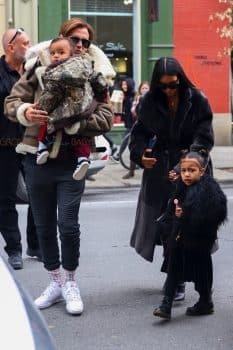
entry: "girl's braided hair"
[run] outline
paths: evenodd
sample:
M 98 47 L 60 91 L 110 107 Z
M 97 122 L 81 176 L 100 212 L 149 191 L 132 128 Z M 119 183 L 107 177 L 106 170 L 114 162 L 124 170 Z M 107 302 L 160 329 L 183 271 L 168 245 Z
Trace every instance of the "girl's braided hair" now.
M 183 153 L 180 160 L 181 161 L 185 159 L 196 159 L 201 166 L 201 167 L 206 169 L 206 168 L 208 164 L 209 159 L 209 155 L 207 151 L 204 149 L 202 149 L 198 151 L 191 151 L 187 150 L 183 151 Z

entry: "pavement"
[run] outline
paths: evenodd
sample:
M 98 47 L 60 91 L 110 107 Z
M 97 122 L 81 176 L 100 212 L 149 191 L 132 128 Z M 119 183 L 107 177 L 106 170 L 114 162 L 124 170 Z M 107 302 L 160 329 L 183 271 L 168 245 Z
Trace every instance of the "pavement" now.
M 123 168 L 121 164 L 114 161 L 110 159 L 107 164 L 106 167 L 94 176 L 93 177 L 94 181 L 86 180 L 86 188 L 92 189 L 93 188 L 99 189 L 104 188 L 120 188 L 139 187 L 141 183 L 142 169 L 135 170 L 135 176 L 131 178 L 126 180 L 122 179 L 122 176 L 126 174 L 127 170 Z M 211 157 L 213 162 L 214 172 L 214 177 L 222 184 L 226 184 L 233 185 L 233 146 L 215 146 L 211 152 Z

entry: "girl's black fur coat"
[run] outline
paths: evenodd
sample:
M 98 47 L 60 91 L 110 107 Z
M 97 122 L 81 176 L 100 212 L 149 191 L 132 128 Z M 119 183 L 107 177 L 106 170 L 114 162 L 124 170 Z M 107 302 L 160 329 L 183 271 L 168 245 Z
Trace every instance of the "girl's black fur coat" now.
M 180 237 L 179 239 L 184 249 L 190 250 L 210 252 L 214 242 L 217 237 L 217 233 L 219 226 L 227 219 L 227 200 L 225 195 L 218 184 L 213 178 L 206 174 L 200 179 L 200 181 L 190 186 L 186 186 L 182 181 L 178 181 L 176 191 L 173 197 L 169 202 L 168 209 L 163 221 L 166 226 L 166 233 L 169 225 L 172 226 L 172 240 L 176 241 L 178 233 Z M 179 203 L 183 211 L 181 218 L 177 219 L 175 215 L 175 210 L 174 199 L 178 199 Z

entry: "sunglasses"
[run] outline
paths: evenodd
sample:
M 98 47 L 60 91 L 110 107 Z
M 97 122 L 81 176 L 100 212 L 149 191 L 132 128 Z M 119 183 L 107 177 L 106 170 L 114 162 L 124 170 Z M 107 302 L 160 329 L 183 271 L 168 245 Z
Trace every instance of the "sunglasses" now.
M 82 42 L 82 46 L 87 49 L 88 48 L 90 47 L 91 42 L 90 40 L 81 38 L 77 36 L 71 36 L 70 38 L 73 42 L 75 45 L 81 41 Z
M 179 86 L 180 85 L 178 80 L 177 80 L 173 82 L 172 82 L 165 84 L 167 83 L 158 83 L 157 87 L 158 85 L 158 89 L 159 88 L 163 90 L 170 89 L 177 89 Z
M 15 34 L 14 35 L 8 43 L 9 44 L 10 44 L 15 40 L 16 36 L 21 34 L 25 31 L 24 30 L 23 28 L 17 28 Z

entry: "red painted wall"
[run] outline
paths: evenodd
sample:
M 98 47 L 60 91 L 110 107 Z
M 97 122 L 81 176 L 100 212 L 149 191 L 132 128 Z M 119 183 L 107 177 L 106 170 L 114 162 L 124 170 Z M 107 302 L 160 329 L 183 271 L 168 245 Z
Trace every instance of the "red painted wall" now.
M 174 25 L 173 40 L 175 45 L 174 56 L 180 61 L 189 77 L 208 97 L 214 113 L 228 113 L 230 110 L 230 84 L 230 60 L 228 56 L 219 56 L 218 52 L 222 52 L 224 46 L 230 46 L 227 40 L 220 39 L 216 31 L 219 21 L 209 22 L 209 16 L 219 10 L 224 9 L 225 4 L 219 4 L 217 0 L 197 0 L 193 1 L 181 0 L 173 0 Z

